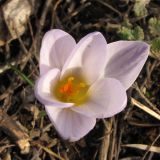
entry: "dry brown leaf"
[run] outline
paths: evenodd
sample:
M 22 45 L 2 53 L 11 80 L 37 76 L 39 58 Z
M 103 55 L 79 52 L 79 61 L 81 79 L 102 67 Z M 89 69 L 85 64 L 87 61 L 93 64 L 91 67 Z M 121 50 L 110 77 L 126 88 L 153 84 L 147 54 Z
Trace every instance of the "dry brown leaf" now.
M 0 46 L 5 44 L 5 43 L 17 38 L 24 33 L 25 29 L 26 29 L 26 25 L 30 15 L 31 15 L 31 6 L 28 0 L 12 0 L 10 1 L 6 1 L 8 2 L 3 5 L 2 6 L 2 12 L 4 19 L 1 18 L 0 22 L 3 24 L 4 22 L 5 24 L 0 26 L 0 31 L 2 31 L 1 35 L 0 36 Z
M 40 112 L 38 108 L 38 106 L 37 108 L 34 104 L 32 107 L 31 105 L 31 111 L 33 114 L 33 121 L 31 123 L 34 129 L 35 125 L 35 122 L 38 118 Z

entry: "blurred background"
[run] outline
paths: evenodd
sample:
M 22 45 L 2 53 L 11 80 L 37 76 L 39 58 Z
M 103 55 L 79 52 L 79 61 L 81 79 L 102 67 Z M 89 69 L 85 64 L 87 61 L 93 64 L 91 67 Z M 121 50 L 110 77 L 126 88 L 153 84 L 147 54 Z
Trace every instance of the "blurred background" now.
M 0 159 L 5 160 L 55 160 L 57 159 L 64 160 L 160 160 L 160 63 L 160 0 L 44 0 L 0 0 Z M 135 83 L 128 91 L 128 104 L 125 110 L 114 117 L 107 119 L 98 120 L 94 129 L 86 136 L 79 141 L 74 143 L 69 143 L 62 140 L 57 133 L 47 116 L 42 105 L 35 99 L 34 92 L 34 83 L 39 75 L 39 70 L 38 66 L 39 58 L 39 52 L 42 38 L 45 32 L 54 28 L 58 28 L 70 33 L 78 42 L 85 34 L 95 31 L 100 31 L 105 37 L 108 43 L 119 40 L 139 40 L 144 41 L 151 45 L 151 50 L 150 55 L 140 75 Z

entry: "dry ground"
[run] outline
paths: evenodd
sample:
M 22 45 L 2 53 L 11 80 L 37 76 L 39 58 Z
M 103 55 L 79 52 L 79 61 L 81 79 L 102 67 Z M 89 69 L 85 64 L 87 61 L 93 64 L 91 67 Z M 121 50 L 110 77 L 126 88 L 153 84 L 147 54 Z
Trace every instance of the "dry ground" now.
M 111 1 L 107 0 L 82 0 L 78 1 L 74 0 L 45 0 L 35 0 L 32 6 L 32 14 L 28 20 L 24 34 L 16 39 L 0 47 L 0 125 L 1 129 L 0 134 L 0 159 L 9 160 L 53 160 L 57 159 L 74 160 L 148 160 L 160 160 L 160 121 L 160 61 L 158 56 L 150 56 L 139 77 L 136 82 L 128 91 L 128 104 L 125 110 L 121 113 L 109 119 L 98 120 L 96 126 L 89 134 L 79 141 L 74 143 L 64 142 L 58 135 L 54 128 L 51 124 L 44 110 L 44 107 L 35 99 L 32 82 L 27 80 L 25 76 L 34 82 L 37 78 L 39 74 L 38 67 L 39 52 L 41 40 L 45 32 L 52 28 L 60 28 L 70 33 L 77 41 L 86 34 L 96 30 L 102 32 L 108 42 L 111 42 L 122 39 L 117 32 L 124 22 L 129 21 L 134 26 L 140 25 L 144 32 L 144 41 L 150 43 L 154 37 L 150 32 L 148 25 L 148 21 L 151 17 L 155 17 L 159 18 L 160 4 L 159 0 L 151 1 L 146 7 L 148 13 L 144 16 L 136 16 L 134 12 L 134 7 L 135 1 L 121 0 L 115 0 Z M 0 8 L 8 1 L 6 0 L 0 0 Z M 6 32 L 4 28 L 0 33 Z M 0 22 L 3 21 L 3 16 Z

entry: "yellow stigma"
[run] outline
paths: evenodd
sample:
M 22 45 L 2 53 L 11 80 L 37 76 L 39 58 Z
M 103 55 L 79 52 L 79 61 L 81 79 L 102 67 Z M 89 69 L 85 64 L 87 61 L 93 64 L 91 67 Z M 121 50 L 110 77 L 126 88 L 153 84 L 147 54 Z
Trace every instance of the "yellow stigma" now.
M 89 87 L 85 81 L 82 77 L 74 76 L 67 76 L 67 77 L 58 82 L 54 88 L 53 89 L 53 95 L 59 100 L 63 102 L 73 103 L 77 106 L 78 106 L 86 102 L 88 98 L 87 92 Z

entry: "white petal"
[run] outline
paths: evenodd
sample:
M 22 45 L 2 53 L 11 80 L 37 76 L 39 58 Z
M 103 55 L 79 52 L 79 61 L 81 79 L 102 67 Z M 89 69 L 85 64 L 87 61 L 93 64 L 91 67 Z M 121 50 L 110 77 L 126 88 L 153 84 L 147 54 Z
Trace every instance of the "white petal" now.
M 35 87 L 35 95 L 38 100 L 43 104 L 46 105 L 50 105 L 54 107 L 59 107 L 64 108 L 73 106 L 73 104 L 71 103 L 64 103 L 59 101 L 55 98 L 51 92 L 51 87 L 55 87 L 54 86 L 59 79 L 60 73 L 61 72 L 57 69 L 53 69 L 47 72 L 47 73 L 42 75 L 37 81 Z
M 63 66 L 70 54 L 71 54 L 72 50 L 76 44 L 75 40 L 72 37 L 72 36 L 65 32 L 61 30 L 57 29 L 55 29 L 48 31 L 44 36 L 42 42 L 42 44 L 40 52 L 40 73 L 41 75 L 45 73 L 49 70 L 53 68 L 58 68 L 61 70 Z
M 143 42 L 137 41 L 116 41 L 118 42 L 114 42 L 107 45 L 107 50 L 109 54 L 108 62 L 106 68 L 105 73 L 105 77 L 109 77 L 118 79 L 124 86 L 127 89 L 132 85 L 138 76 L 143 66 L 147 59 L 149 52 L 149 45 Z
M 94 32 L 89 34 L 80 40 L 78 44 L 75 47 L 71 55 L 65 64 L 62 71 L 62 75 L 68 70 L 75 68 L 82 68 L 83 73 L 86 77 L 88 79 L 88 83 L 90 84 L 94 82 L 97 78 L 99 78 L 102 73 L 104 73 L 104 69 L 106 64 L 107 56 L 107 50 L 106 46 L 107 44 L 105 39 L 101 33 L 97 32 Z
M 45 106 L 46 110 L 47 113 L 51 121 L 63 139 L 71 141 L 71 142 L 76 141 L 83 137 L 84 136 L 91 130 L 92 130 L 95 125 L 96 121 L 96 119 L 94 118 L 90 118 L 75 112 L 69 109 L 61 109 L 55 108 L 51 106 Z
M 89 98 L 88 102 L 80 106 L 75 107 L 71 107 L 71 109 L 84 115 L 92 117 L 93 116 L 97 118 L 107 118 L 112 116 L 120 112 L 125 108 L 127 101 L 127 97 L 126 92 L 124 88 L 120 82 L 118 80 L 110 78 L 104 78 L 106 79 L 101 79 L 95 82 L 91 87 L 88 92 Z

